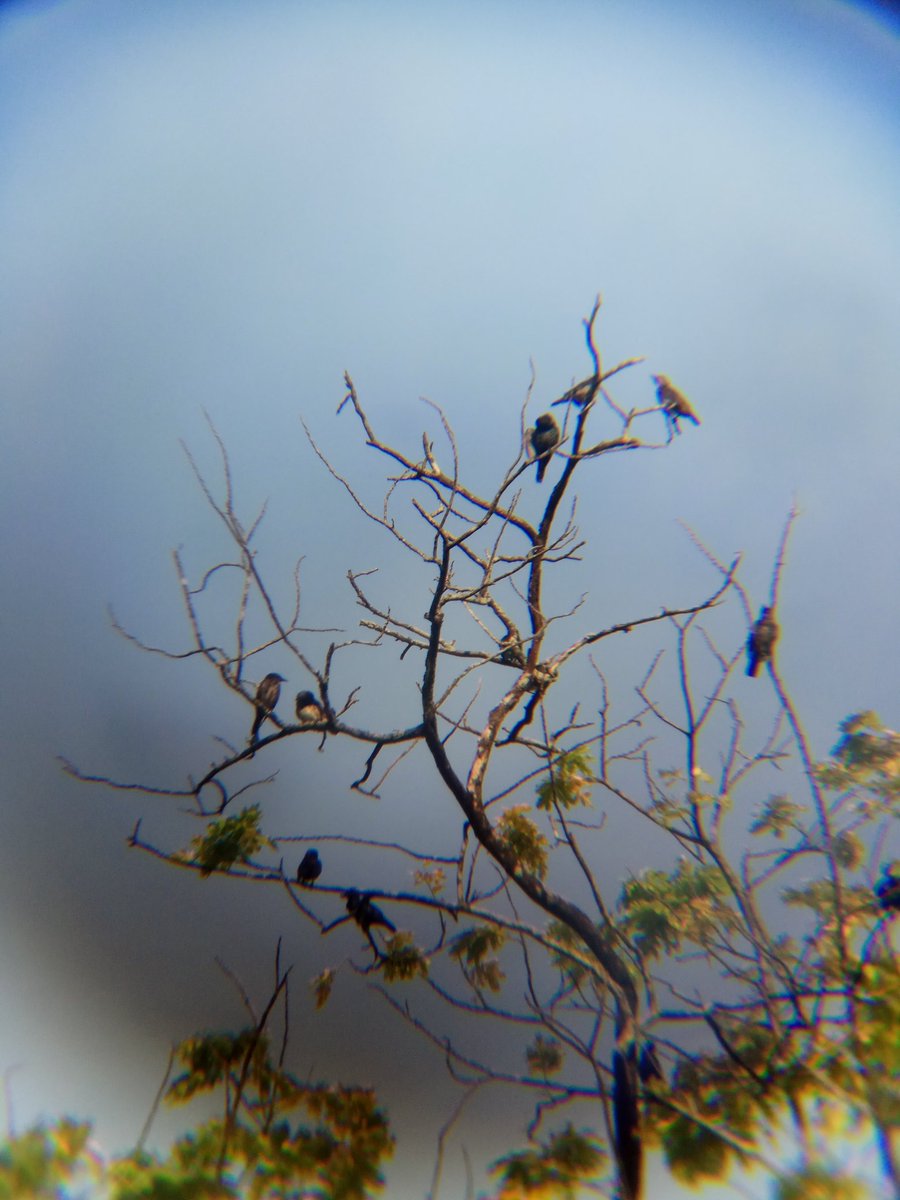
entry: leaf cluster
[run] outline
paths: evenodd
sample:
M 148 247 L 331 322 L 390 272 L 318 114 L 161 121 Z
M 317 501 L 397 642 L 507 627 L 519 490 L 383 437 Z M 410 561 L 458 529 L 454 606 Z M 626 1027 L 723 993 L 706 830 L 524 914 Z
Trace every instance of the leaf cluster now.
M 65 1117 L 54 1124 L 39 1123 L 18 1136 L 10 1137 L 0 1148 L 0 1200 L 18 1200 L 23 1197 L 32 1197 L 36 1200 L 55 1200 L 68 1186 L 97 1179 L 100 1173 L 97 1158 L 87 1149 L 92 1125 Z
M 540 878 L 545 877 L 548 861 L 548 842 L 535 823 L 528 815 L 529 805 L 514 805 L 505 810 L 497 822 L 496 831 L 498 838 L 515 859 L 518 865 Z
M 500 1178 L 501 1184 L 495 1200 L 573 1200 L 578 1184 L 595 1177 L 602 1168 L 606 1155 L 599 1143 L 588 1132 L 575 1130 L 570 1123 L 536 1147 L 512 1153 L 497 1160 L 491 1168 L 492 1174 Z
M 591 756 L 586 748 L 582 747 L 563 753 L 550 765 L 548 777 L 537 788 L 538 808 L 550 812 L 555 808 L 570 809 L 577 806 L 590 806 L 593 781 Z
M 726 929 L 737 928 L 736 914 L 726 899 L 728 892 L 727 882 L 718 867 L 681 859 L 672 874 L 659 870 L 648 870 L 624 884 L 619 906 L 625 928 L 647 959 L 679 951 L 687 942 L 706 947 Z
M 239 863 L 247 863 L 264 845 L 272 847 L 273 843 L 260 831 L 261 809 L 257 804 L 246 807 L 237 815 L 211 821 L 204 835 L 192 839 L 189 860 L 200 866 L 202 875 L 207 876 L 217 870 L 224 871 Z
M 468 981 L 476 988 L 484 988 L 495 993 L 500 991 L 505 975 L 495 954 L 504 944 L 506 937 L 502 930 L 492 926 L 483 925 L 474 927 L 461 933 L 454 938 L 450 950 L 451 956 L 457 959 Z

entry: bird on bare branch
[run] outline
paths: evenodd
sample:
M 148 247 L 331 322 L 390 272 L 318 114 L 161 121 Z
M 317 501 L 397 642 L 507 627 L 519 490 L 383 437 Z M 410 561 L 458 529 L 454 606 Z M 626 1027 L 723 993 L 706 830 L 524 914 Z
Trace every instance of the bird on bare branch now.
M 530 440 L 534 455 L 537 460 L 537 481 L 542 482 L 545 472 L 553 451 L 561 440 L 561 433 L 558 425 L 553 415 L 549 413 L 543 413 L 537 418 L 535 428 L 530 431 Z
M 680 434 L 679 420 L 683 418 L 689 420 L 699 427 L 700 419 L 683 393 L 673 385 L 666 375 L 659 374 L 651 376 L 656 384 L 658 402 L 663 409 L 668 423 L 676 434 Z
M 583 408 L 593 399 L 599 389 L 600 383 L 598 376 L 593 375 L 572 387 L 558 399 L 552 403 L 551 407 L 571 403 Z
M 296 715 L 299 723 L 304 725 L 321 724 L 325 719 L 325 713 L 312 691 L 300 691 L 296 696 L 295 707 Z
M 764 605 L 761 610 L 759 618 L 752 628 L 747 640 L 748 663 L 746 673 L 749 677 L 756 677 L 760 666 L 771 659 L 774 647 L 779 635 L 779 628 L 771 608 Z
M 654 1042 L 646 1041 L 641 1049 L 638 1066 L 640 1081 L 646 1085 L 655 1079 L 663 1080 L 664 1076 Z
M 501 639 L 499 661 L 505 665 L 519 669 L 524 669 L 526 660 L 517 635 L 511 631 Z
M 343 893 L 346 903 L 347 911 L 363 931 L 370 937 L 370 931 L 373 926 L 382 926 L 392 932 L 397 931 L 395 926 L 372 901 L 370 895 L 366 893 L 361 893 L 355 889 L 350 889 Z
M 317 851 L 312 848 L 307 850 L 298 867 L 296 880 L 299 885 L 311 887 L 322 873 L 322 864 Z
M 249 741 L 252 746 L 258 739 L 259 731 L 265 719 L 272 714 L 280 696 L 281 683 L 285 681 L 279 673 L 268 673 L 259 684 L 255 696 L 255 715 Z

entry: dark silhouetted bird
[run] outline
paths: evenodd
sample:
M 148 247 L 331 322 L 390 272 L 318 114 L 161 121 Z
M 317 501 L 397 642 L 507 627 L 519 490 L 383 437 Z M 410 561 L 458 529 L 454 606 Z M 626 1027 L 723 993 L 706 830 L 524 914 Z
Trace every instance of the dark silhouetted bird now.
M 688 400 L 671 382 L 666 375 L 652 375 L 656 385 L 658 401 L 664 410 L 667 421 L 671 426 L 676 434 L 680 434 L 679 420 L 683 418 L 689 420 L 699 427 L 701 422 Z
M 537 482 L 542 482 L 545 472 L 553 451 L 561 439 L 560 429 L 553 415 L 549 413 L 544 413 L 537 418 L 535 427 L 530 434 L 531 445 L 537 462 Z
M 312 691 L 303 691 L 296 694 L 295 709 L 298 721 L 302 724 L 318 724 L 325 720 L 325 713 Z
M 298 867 L 296 881 L 303 886 L 312 886 L 322 873 L 322 864 L 317 851 L 313 848 L 307 850 Z
M 652 1041 L 646 1041 L 643 1046 L 639 1057 L 638 1070 L 641 1081 L 646 1084 L 655 1079 L 663 1080 L 664 1076 L 655 1046 Z
M 562 397 L 552 403 L 551 407 L 568 403 L 572 403 L 579 407 L 584 407 L 593 399 L 599 389 L 600 382 L 597 376 L 592 376 L 571 387 Z
M 882 867 L 883 874 L 875 888 L 875 893 L 880 907 L 886 912 L 891 910 L 900 911 L 900 880 L 887 865 Z
M 255 697 L 256 712 L 249 740 L 252 746 L 257 740 L 260 728 L 265 720 L 273 711 L 279 699 L 281 682 L 284 682 L 284 677 L 277 673 L 269 673 L 263 679 L 258 686 Z
M 760 666 L 771 659 L 774 647 L 779 635 L 779 629 L 771 608 L 765 606 L 761 608 L 759 618 L 752 628 L 747 640 L 748 663 L 746 671 L 747 676 L 756 677 Z
M 372 927 L 380 925 L 393 932 L 397 931 L 394 925 L 372 901 L 368 893 L 361 893 L 355 889 L 350 889 L 343 893 L 346 903 L 347 910 L 359 926 L 368 936 Z
M 499 661 L 504 664 L 521 670 L 525 667 L 526 663 L 525 657 L 516 634 L 509 632 L 501 639 Z

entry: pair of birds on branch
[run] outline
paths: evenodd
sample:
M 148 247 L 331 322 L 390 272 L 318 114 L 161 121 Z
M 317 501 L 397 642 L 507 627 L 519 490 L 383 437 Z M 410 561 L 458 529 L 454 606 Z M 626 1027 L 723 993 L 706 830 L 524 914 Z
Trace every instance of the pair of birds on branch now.
M 258 739 L 260 729 L 267 718 L 271 716 L 278 702 L 282 684 L 286 679 L 279 674 L 273 672 L 266 675 L 258 685 L 254 700 L 255 714 L 249 740 L 253 746 Z M 313 725 L 320 724 L 326 720 L 326 713 L 312 692 L 307 690 L 298 693 L 295 700 L 295 712 L 299 723 L 303 725 Z
M 686 419 L 699 427 L 700 419 L 683 393 L 673 385 L 666 375 L 652 375 L 656 386 L 657 398 L 668 425 L 674 434 L 680 434 L 679 420 Z M 530 430 L 529 435 L 533 456 L 537 463 L 537 482 L 542 481 L 553 452 L 560 442 L 562 436 L 560 428 L 553 414 L 548 412 L 537 417 L 534 429 Z M 550 406 L 573 404 L 582 409 L 592 402 L 600 386 L 598 378 L 593 376 L 576 385 Z

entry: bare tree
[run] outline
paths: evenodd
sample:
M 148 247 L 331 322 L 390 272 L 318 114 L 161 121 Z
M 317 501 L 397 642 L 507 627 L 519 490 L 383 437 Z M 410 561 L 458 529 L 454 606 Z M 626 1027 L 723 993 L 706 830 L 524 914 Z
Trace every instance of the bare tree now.
M 187 801 L 206 827 L 187 850 L 158 847 L 134 828 L 132 846 L 200 873 L 221 872 L 283 888 L 297 914 L 326 932 L 351 919 L 366 934 L 368 950 L 355 966 L 413 1028 L 440 1048 L 466 1099 L 486 1083 L 504 1082 L 533 1094 L 532 1148 L 499 1161 L 502 1196 L 605 1177 L 621 1200 L 641 1197 L 645 1146 L 662 1142 L 674 1169 L 694 1180 L 751 1162 L 787 1178 L 775 1146 L 788 1121 L 797 1137 L 800 1173 L 818 1169 L 810 1112 L 823 1096 L 870 1121 L 878 1132 L 884 1177 L 900 1195 L 884 1063 L 868 1055 L 873 1016 L 860 996 L 896 976 L 896 963 L 870 881 L 847 884 L 865 858 L 863 836 L 886 837 L 888 800 L 872 801 L 872 779 L 843 780 L 840 794 L 829 796 L 777 664 L 773 637 L 761 651 L 750 599 L 737 576 L 738 562 L 724 563 L 693 534 L 713 584 L 688 606 L 655 605 L 608 626 L 593 626 L 580 596 L 558 612 L 546 602 L 550 573 L 562 576 L 585 550 L 573 493 L 576 472 L 596 470 L 608 455 L 664 450 L 679 430 L 673 415 L 699 419 L 674 385 L 642 408 L 626 408 L 616 400 L 618 376 L 642 359 L 604 366 L 596 337 L 600 300 L 583 324 L 592 372 L 553 402 L 562 418 L 525 427 L 533 382 L 523 404 L 512 458 L 489 493 L 468 486 L 452 423 L 432 404 L 442 443 L 423 433 L 421 451 L 404 452 L 382 439 L 349 374 L 338 413 L 353 418 L 368 448 L 388 465 L 387 493 L 377 509 L 306 431 L 315 454 L 367 520 L 429 574 L 426 592 L 379 601 L 368 573 L 348 571 L 348 584 L 362 612 L 359 633 L 342 641 L 303 626 L 298 564 L 292 612 L 281 612 L 253 548 L 262 515 L 246 526 L 237 513 L 229 458 L 219 437 L 224 479 L 221 497 L 189 456 L 204 495 L 232 539 L 234 558 L 213 564 L 193 587 L 176 552 L 175 563 L 194 643 L 187 653 L 155 648 L 116 626 L 144 649 L 176 659 L 200 655 L 256 717 L 250 742 L 231 746 L 185 787 L 157 788 L 68 769 L 81 778 Z M 336 829 L 324 836 L 418 862 L 412 889 L 360 891 L 358 880 L 330 881 L 316 855 L 288 868 L 274 860 L 284 843 L 317 841 L 301 830 L 271 839 L 262 833 L 260 805 L 232 809 L 250 788 L 240 770 L 280 742 L 299 737 L 358 745 L 352 790 L 384 796 L 409 755 L 426 764 L 464 820 L 460 843 L 427 848 L 361 839 Z M 335 664 L 364 652 L 417 662 L 417 685 L 398 727 L 359 727 L 352 718 L 359 691 L 335 692 Z M 452 1013 L 520 1028 L 527 1043 L 521 1071 L 503 1072 L 418 1015 L 394 985 L 413 981 L 441 999 Z M 634 704 L 621 717 L 593 653 L 604 641 L 652 631 L 674 651 L 653 653 L 638 636 L 634 655 L 644 662 Z M 633 873 L 613 889 L 600 875 L 607 816 L 626 821 L 633 839 L 649 839 L 670 867 Z M 742 671 L 748 632 L 755 663 L 766 665 L 773 724 L 754 745 L 733 693 Z M 738 812 L 735 797 L 761 795 L 765 773 L 799 758 L 807 805 L 779 796 Z M 254 659 L 276 651 L 280 671 L 299 688 L 291 720 L 256 689 Z M 205 630 L 203 600 L 224 575 L 231 578 L 233 621 L 227 645 L 216 644 Z M 569 1123 L 540 1142 L 541 1128 L 561 1114 L 594 1110 L 590 1136 Z M 548 490 L 537 522 L 525 515 L 524 489 L 535 489 L 535 460 Z M 785 525 L 765 612 L 773 623 L 792 514 Z M 590 671 L 592 704 L 572 700 L 566 682 Z M 796 886 L 798 863 L 822 864 L 813 887 Z M 800 913 L 796 938 L 785 936 L 784 899 Z M 318 1002 L 326 1002 L 334 972 L 326 967 L 318 979 Z M 869 791 L 866 810 L 851 807 L 860 786 Z M 865 726 L 870 737 L 894 745 L 881 727 Z M 260 613 L 269 625 L 264 638 L 252 637 Z M 442 1133 L 432 1195 L 436 1195 L 444 1141 Z M 403 910 L 413 928 L 395 930 Z

